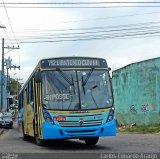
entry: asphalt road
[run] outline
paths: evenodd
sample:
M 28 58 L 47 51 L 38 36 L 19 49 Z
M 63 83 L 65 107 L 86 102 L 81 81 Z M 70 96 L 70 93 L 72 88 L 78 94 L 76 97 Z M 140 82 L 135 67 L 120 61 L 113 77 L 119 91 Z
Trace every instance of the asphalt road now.
M 36 158 L 38 156 L 39 159 L 47 157 L 48 158 L 69 158 L 74 159 L 76 156 L 76 159 L 81 158 L 90 158 L 88 159 L 95 158 L 117 158 L 117 156 L 108 156 L 108 154 L 121 153 L 160 153 L 160 135 L 152 134 L 119 134 L 118 133 L 116 137 L 107 137 L 101 138 L 96 146 L 87 146 L 83 141 L 77 140 L 65 140 L 51 141 L 46 143 L 45 146 L 37 146 L 34 140 L 27 141 L 23 141 L 23 139 L 22 135 L 18 130 L 17 125 L 15 124 L 13 129 L 8 129 L 4 134 L 0 136 L 0 153 L 3 153 L 2 154 L 1 158 L 5 159 L 7 154 L 5 153 L 9 153 L 9 155 L 19 155 L 19 157 L 15 156 L 11 156 L 7 158 L 17 159 L 21 157 L 24 158 L 24 156 L 31 155 L 26 158 L 31 158 L 31 156 L 35 156 L 32 158 Z

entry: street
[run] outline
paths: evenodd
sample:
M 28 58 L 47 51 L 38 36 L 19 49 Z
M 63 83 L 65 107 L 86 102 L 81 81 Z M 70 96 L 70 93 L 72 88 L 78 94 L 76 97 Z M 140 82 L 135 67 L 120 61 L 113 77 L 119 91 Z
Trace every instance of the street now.
M 68 153 L 70 158 L 74 154 L 82 155 L 86 154 L 90 155 L 86 158 L 89 158 L 89 156 L 97 158 L 97 157 L 102 158 L 101 154 L 106 153 L 156 153 L 160 152 L 160 138 L 158 134 L 146 134 L 148 135 L 140 134 L 119 134 L 118 133 L 116 137 L 111 137 L 101 138 L 96 146 L 87 146 L 83 141 L 77 140 L 59 140 L 46 142 L 45 146 L 37 146 L 34 140 L 32 139 L 29 141 L 23 141 L 23 139 L 22 135 L 18 130 L 16 122 L 13 129 L 8 129 L 4 134 L 0 136 L 0 153 L 4 153 L 2 155 L 5 153 L 22 153 L 22 154 L 26 153 L 28 154 L 43 153 L 43 155 L 39 155 L 42 157 L 45 153 L 49 154 L 53 153 L 57 155 L 61 155 L 60 159 L 61 157 L 62 159 L 62 154 L 64 154 L 63 158 L 66 158 Z

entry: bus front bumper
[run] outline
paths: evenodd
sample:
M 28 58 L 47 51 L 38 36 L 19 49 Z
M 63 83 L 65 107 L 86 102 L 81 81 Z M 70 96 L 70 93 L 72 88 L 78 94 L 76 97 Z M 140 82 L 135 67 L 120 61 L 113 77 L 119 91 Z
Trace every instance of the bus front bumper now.
M 42 139 L 62 139 L 69 138 L 67 139 L 79 138 L 92 137 L 109 136 L 115 136 L 116 134 L 116 127 L 115 120 L 113 120 L 111 121 L 106 123 L 99 126 L 95 126 L 79 127 L 63 127 L 55 125 L 49 124 L 45 122 L 42 125 Z

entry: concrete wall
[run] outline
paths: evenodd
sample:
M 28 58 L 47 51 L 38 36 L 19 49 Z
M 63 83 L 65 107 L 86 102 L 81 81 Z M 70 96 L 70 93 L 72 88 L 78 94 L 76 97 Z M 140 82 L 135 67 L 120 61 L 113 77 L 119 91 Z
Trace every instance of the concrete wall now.
M 113 86 L 115 103 L 116 117 L 118 121 L 118 123 L 123 124 L 130 124 L 135 123 L 138 125 L 146 125 L 160 123 L 160 58 L 155 58 L 157 59 L 152 59 L 132 64 L 126 66 L 113 72 L 112 77 L 112 82 Z
M 4 104 L 3 111 L 6 111 L 7 107 L 7 93 L 6 84 L 7 80 L 5 75 L 4 80 Z M 1 70 L 0 72 L 0 109 L 1 107 Z

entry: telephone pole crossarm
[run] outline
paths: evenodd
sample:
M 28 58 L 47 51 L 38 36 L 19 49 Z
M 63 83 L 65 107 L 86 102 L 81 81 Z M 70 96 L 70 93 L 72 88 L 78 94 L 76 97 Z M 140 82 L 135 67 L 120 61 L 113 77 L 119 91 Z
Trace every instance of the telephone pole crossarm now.
M 15 46 L 11 47 L 7 46 L 9 47 L 4 47 L 4 49 L 12 49 L 10 50 L 16 49 L 20 49 L 18 45 L 18 47 L 13 47 Z

